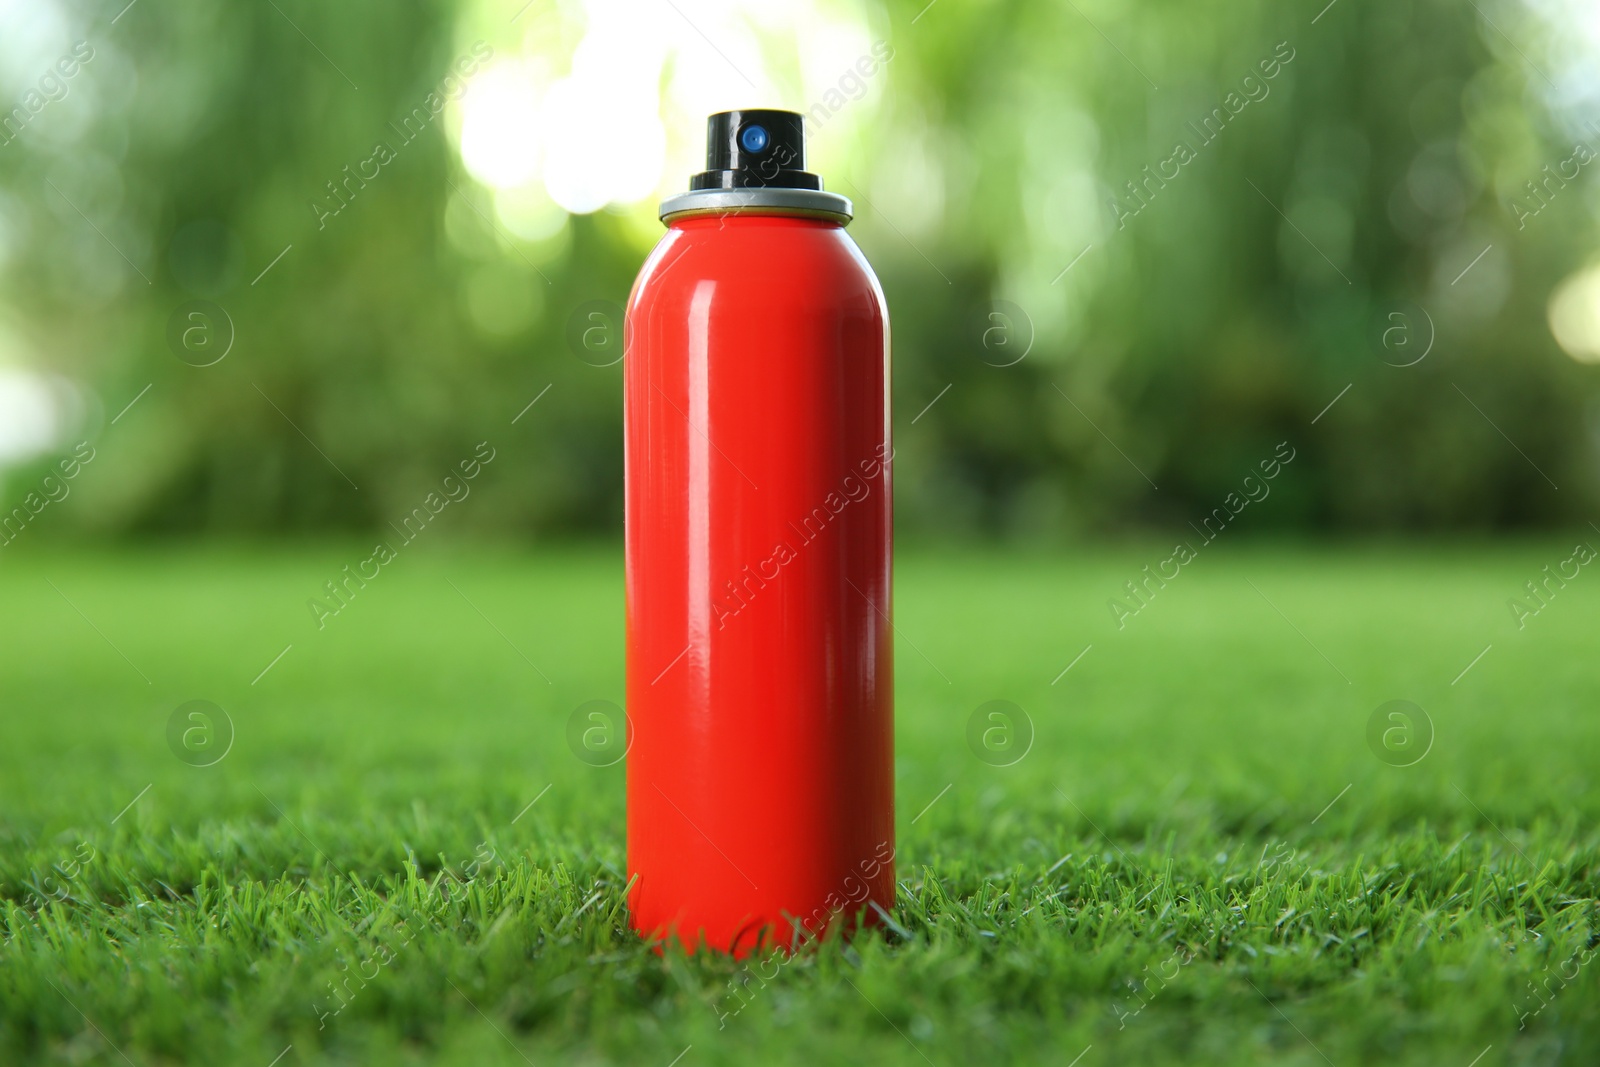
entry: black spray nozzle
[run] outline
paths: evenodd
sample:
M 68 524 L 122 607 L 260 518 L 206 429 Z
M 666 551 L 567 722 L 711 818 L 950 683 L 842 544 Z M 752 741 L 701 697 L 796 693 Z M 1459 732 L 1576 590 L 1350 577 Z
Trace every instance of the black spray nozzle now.
M 691 178 L 690 189 L 697 190 L 763 187 L 820 190 L 823 184 L 818 176 L 806 171 L 803 116 L 795 112 L 765 109 L 722 112 L 709 117 L 707 132 L 707 170 Z

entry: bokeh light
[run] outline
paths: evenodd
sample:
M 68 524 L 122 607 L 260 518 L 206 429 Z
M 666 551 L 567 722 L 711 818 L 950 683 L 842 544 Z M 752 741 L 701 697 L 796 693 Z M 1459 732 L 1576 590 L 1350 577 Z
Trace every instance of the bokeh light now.
M 771 106 L 806 111 L 831 92 L 852 103 L 835 116 L 827 109 L 828 140 L 840 145 L 871 112 L 871 106 L 858 106 L 870 87 L 851 68 L 873 46 L 863 12 L 813 0 L 780 9 L 747 0 L 731 0 L 689 8 L 585 0 L 576 4 L 525 15 L 521 39 L 496 46 L 503 54 L 460 101 L 459 152 L 469 174 L 499 191 L 517 191 L 536 184 L 550 203 L 571 214 L 589 214 L 605 208 L 648 210 L 662 196 L 685 187 L 689 175 L 702 168 L 704 116 L 738 107 Z M 528 222 L 529 197 L 496 199 L 501 220 L 517 233 L 537 233 L 549 224 Z M 505 4 L 488 4 L 464 20 L 463 35 L 489 33 L 505 21 Z
M 1594 266 L 1574 275 L 1561 284 L 1550 300 L 1548 315 L 1551 332 L 1564 351 L 1576 360 L 1586 363 L 1600 363 L 1600 266 Z

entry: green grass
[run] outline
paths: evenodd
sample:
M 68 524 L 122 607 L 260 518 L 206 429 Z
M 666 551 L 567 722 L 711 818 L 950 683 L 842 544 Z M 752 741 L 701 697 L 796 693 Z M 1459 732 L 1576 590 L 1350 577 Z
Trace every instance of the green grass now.
M 648 951 L 625 928 L 622 767 L 590 768 L 566 749 L 565 718 L 583 700 L 622 700 L 620 562 L 617 552 L 415 552 L 390 567 L 319 633 L 304 602 L 360 551 L 0 555 L 0 1062 L 246 1064 L 280 1063 L 627 1064 L 875 1063 L 1232 1064 L 1528 1064 L 1600 1062 L 1600 967 L 1587 966 L 1597 935 L 1600 576 L 1584 571 L 1519 632 L 1505 603 L 1543 566 L 1571 555 L 1554 542 L 1489 548 L 1362 550 L 1209 548 L 1119 632 L 1104 602 L 1160 550 L 902 559 L 897 576 L 899 891 L 894 930 L 750 965 Z M 166 745 L 168 715 L 196 697 L 221 704 L 237 728 L 232 750 L 214 767 L 188 767 Z M 1015 700 L 1037 728 L 1032 750 L 1012 767 L 987 766 L 966 747 L 967 717 L 989 699 Z M 1437 729 L 1427 757 L 1407 768 L 1382 763 L 1366 744 L 1368 716 L 1395 697 L 1420 703 Z

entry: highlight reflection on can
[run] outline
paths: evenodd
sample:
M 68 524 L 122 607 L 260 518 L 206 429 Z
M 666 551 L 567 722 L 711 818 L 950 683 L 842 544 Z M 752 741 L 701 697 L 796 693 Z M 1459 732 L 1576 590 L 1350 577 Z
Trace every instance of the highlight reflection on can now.
M 843 915 L 873 921 L 894 902 L 891 609 L 891 464 L 887 306 L 873 271 L 844 229 L 853 207 L 805 169 L 802 118 L 787 111 L 742 110 L 710 116 L 707 170 L 660 207 L 668 230 L 639 273 L 628 304 L 625 373 L 627 705 L 632 734 L 627 767 L 629 905 L 639 933 L 737 953 L 820 934 Z

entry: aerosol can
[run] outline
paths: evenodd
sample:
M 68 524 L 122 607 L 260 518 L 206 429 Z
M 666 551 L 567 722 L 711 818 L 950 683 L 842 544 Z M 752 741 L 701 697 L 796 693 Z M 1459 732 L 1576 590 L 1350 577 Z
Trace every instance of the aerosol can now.
M 785 110 L 743 110 L 710 116 L 706 170 L 659 208 L 667 231 L 635 281 L 627 309 L 625 338 L 627 761 L 627 827 L 631 922 L 643 937 L 742 954 L 764 946 L 788 946 L 890 911 L 894 900 L 889 333 L 885 301 L 874 272 L 845 230 L 853 205 L 806 170 L 802 116 Z

